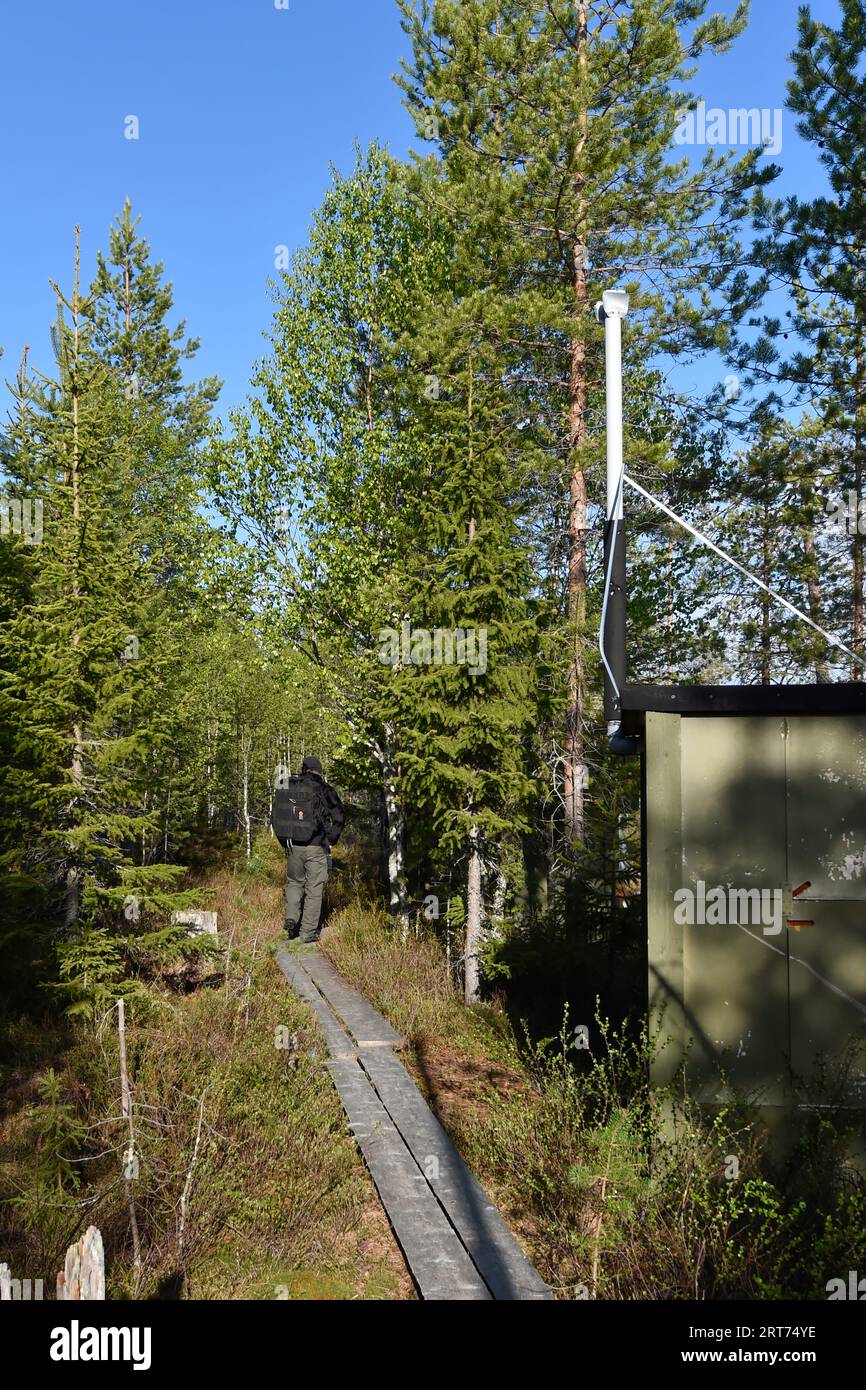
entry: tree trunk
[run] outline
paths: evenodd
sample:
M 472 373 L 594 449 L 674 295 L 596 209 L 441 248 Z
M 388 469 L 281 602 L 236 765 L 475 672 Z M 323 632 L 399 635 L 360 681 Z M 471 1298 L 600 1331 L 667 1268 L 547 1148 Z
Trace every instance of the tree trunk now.
M 861 510 L 863 495 L 863 449 L 864 445 L 863 414 L 863 362 L 862 353 L 858 346 L 856 361 L 854 415 L 854 487 L 855 495 L 854 528 L 852 547 L 852 650 L 862 658 L 864 654 L 864 537 L 860 530 Z M 860 682 L 863 678 L 863 668 L 860 662 L 852 662 L 852 680 Z
M 763 686 L 769 686 L 771 682 L 771 619 L 770 610 L 771 598 L 764 590 L 761 595 L 761 682 Z M 762 540 L 762 572 L 761 577 L 765 585 L 770 585 L 772 576 L 771 568 L 768 508 L 764 501 L 764 520 Z
M 124 1184 L 130 1218 L 130 1226 L 133 1244 L 133 1266 L 135 1282 L 134 1293 L 137 1297 L 141 1274 L 141 1254 L 139 1233 L 132 1184 L 136 1175 L 135 1133 L 127 1066 L 125 1018 L 125 1002 L 121 998 L 118 1002 L 118 1025 L 122 1115 L 127 1127 L 128 1146 L 124 1161 Z
M 141 832 L 141 841 L 140 862 L 142 866 L 146 865 L 148 861 L 148 853 L 146 836 L 144 826 Z M 149 791 L 145 788 L 143 796 L 143 807 L 144 815 L 147 815 L 149 800 Z
M 243 820 L 245 833 L 246 853 L 247 860 L 251 860 L 251 823 L 249 811 L 249 772 L 250 750 L 252 739 L 252 735 L 243 735 L 242 740 L 242 776 Z
M 500 921 L 504 918 L 507 889 L 507 879 L 501 867 L 498 863 L 494 867 L 493 877 L 494 889 L 491 910 L 491 916 L 494 921 Z
M 165 862 L 168 862 L 169 852 L 169 841 L 170 825 L 171 805 L 172 779 L 169 777 L 167 792 L 164 833 L 163 857 Z
M 478 956 L 481 944 L 483 925 L 482 870 L 478 826 L 472 825 L 469 836 L 469 856 L 467 882 L 467 911 L 465 931 L 464 968 L 464 998 L 467 1005 L 477 1002 L 480 997 L 480 976 Z
M 80 614 L 81 592 L 79 569 L 82 535 L 80 483 L 78 371 L 80 338 L 80 311 L 79 288 L 80 262 L 80 228 L 75 229 L 75 265 L 72 312 L 73 330 L 72 421 L 72 438 L 70 476 L 74 528 L 76 536 L 73 558 L 72 600 L 74 616 L 72 638 L 73 651 L 77 652 L 80 645 Z M 67 867 L 63 906 L 63 922 L 66 929 L 74 928 L 80 911 L 81 883 L 81 867 L 78 861 L 78 851 L 72 848 L 72 860 Z M 75 789 L 70 808 L 73 817 L 78 803 L 83 777 L 83 722 L 75 717 L 72 728 L 72 741 L 71 780 Z
M 588 293 L 587 266 L 587 221 L 584 188 L 585 176 L 579 171 L 574 178 L 577 203 L 572 259 L 572 283 L 574 332 L 570 347 L 568 429 L 569 468 L 567 618 L 572 646 L 568 674 L 568 709 L 566 719 L 563 790 L 565 830 L 573 845 L 582 845 L 585 837 L 584 785 L 582 771 L 584 755 L 585 683 L 583 648 L 586 607 L 586 584 L 587 486 L 580 453 L 586 434 L 587 368 L 586 341 L 586 313 Z M 586 73 L 588 37 L 585 0 L 580 0 L 578 7 L 579 62 L 582 72 Z M 580 119 L 577 158 L 582 159 L 587 137 L 587 114 L 584 106 Z
M 402 942 L 408 941 L 409 928 L 408 893 L 405 872 L 405 813 L 399 789 L 399 770 L 394 760 L 393 731 L 386 725 L 384 742 L 381 752 L 381 757 L 387 833 L 387 859 L 389 898 L 389 910 L 394 920 L 399 924 Z
M 379 881 L 383 894 L 389 894 L 388 850 L 388 819 L 386 798 L 383 786 L 379 791 L 378 796 L 379 848 Z
M 208 720 L 207 727 L 207 765 L 206 769 L 207 791 L 207 824 L 209 831 L 213 826 L 215 807 L 213 795 L 214 763 L 214 736 L 212 723 Z
M 820 571 L 815 549 L 813 525 L 810 521 L 804 535 L 804 554 L 806 562 L 809 614 L 816 624 L 823 625 L 823 595 L 820 580 Z M 816 656 L 815 667 L 815 675 L 817 683 L 828 683 L 829 677 L 826 663 L 820 656 Z

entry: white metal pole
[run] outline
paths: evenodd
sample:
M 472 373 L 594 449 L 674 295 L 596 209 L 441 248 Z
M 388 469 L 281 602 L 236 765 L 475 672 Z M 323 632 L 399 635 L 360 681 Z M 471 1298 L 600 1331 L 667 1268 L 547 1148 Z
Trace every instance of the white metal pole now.
M 623 436 L 622 345 L 621 324 L 629 309 L 629 298 L 624 292 L 606 291 L 600 305 L 605 331 L 607 471 L 607 520 L 621 521 L 623 517 Z
M 621 724 L 621 691 L 626 679 L 626 596 L 625 529 L 623 499 L 623 478 L 622 343 L 621 324 L 629 309 L 629 297 L 622 291 L 606 291 L 600 304 L 596 305 L 596 318 L 605 327 L 607 504 L 604 543 L 604 566 L 605 578 L 600 646 L 605 673 L 605 716 L 610 740 L 618 737 Z

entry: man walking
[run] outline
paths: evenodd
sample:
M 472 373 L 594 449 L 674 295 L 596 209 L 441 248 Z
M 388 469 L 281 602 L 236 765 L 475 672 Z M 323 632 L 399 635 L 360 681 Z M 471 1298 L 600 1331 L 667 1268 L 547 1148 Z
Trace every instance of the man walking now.
M 287 876 L 285 896 L 285 928 L 290 940 L 299 934 L 303 943 L 317 942 L 324 889 L 331 872 L 331 847 L 337 843 L 344 824 L 344 809 L 338 793 L 324 779 L 320 760 L 313 755 L 303 759 L 301 775 L 290 779 L 284 795 L 288 809 L 284 824 L 288 831 L 285 836 L 277 835 L 287 854 Z

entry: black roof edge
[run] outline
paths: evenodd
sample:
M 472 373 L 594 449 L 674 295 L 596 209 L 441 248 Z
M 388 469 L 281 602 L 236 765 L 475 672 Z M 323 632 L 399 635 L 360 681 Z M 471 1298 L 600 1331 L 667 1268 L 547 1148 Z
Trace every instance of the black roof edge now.
M 649 711 L 674 713 L 682 715 L 823 715 L 866 714 L 866 682 L 816 684 L 700 686 L 696 685 L 625 685 L 620 693 L 624 732 L 637 732 L 643 723 L 642 715 Z

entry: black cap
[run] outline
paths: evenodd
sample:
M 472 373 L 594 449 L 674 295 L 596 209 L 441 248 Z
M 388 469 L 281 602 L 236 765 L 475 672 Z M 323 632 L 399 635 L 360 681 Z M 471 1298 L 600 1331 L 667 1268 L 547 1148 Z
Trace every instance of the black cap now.
M 302 772 L 310 772 L 322 774 L 322 765 L 318 757 L 312 755 L 304 757 L 302 764 Z

